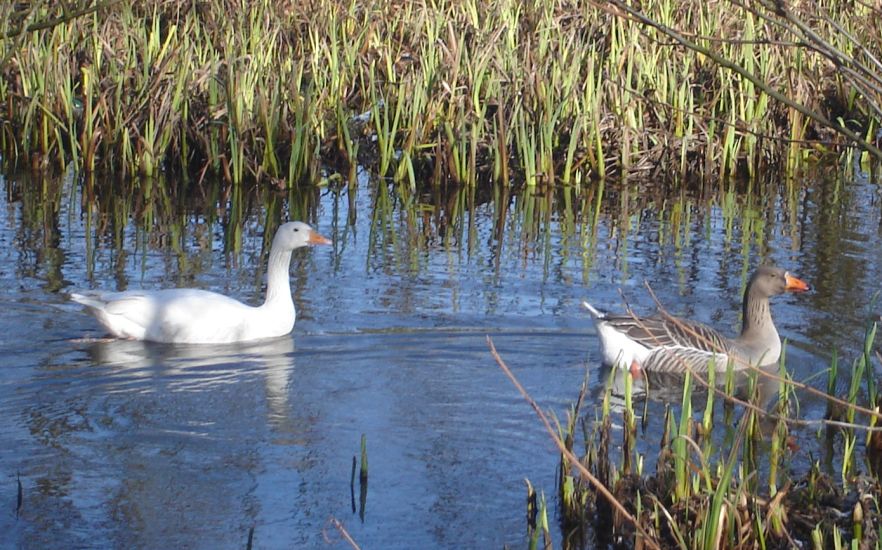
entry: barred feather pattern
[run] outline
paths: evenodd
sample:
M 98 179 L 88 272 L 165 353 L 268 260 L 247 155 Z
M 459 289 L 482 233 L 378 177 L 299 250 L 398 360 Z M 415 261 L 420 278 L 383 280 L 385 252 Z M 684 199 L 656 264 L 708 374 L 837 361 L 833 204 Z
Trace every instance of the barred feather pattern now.
M 731 341 L 716 330 L 702 324 L 677 318 L 658 316 L 640 318 L 620 315 L 614 316 L 608 315 L 602 320 L 624 334 L 631 339 L 649 348 L 662 347 L 686 347 L 709 351 L 726 352 L 731 346 Z
M 644 360 L 640 367 L 648 371 L 680 374 L 684 374 L 688 371 L 700 373 L 706 373 L 712 366 L 718 372 L 727 368 L 730 356 L 724 353 L 716 353 L 709 351 L 692 348 L 676 347 L 663 347 L 654 349 Z
M 724 372 L 731 360 L 735 369 L 773 364 L 779 360 L 781 352 L 781 342 L 773 321 L 768 298 L 788 291 L 801 292 L 810 290 L 810 285 L 779 268 L 766 265 L 759 267 L 750 278 L 743 299 L 743 324 L 741 333 L 736 339 L 730 339 L 706 325 L 662 314 L 643 318 L 627 315 L 609 315 L 586 302 L 582 303 L 593 316 L 604 364 L 629 368 L 636 366 L 644 370 L 662 373 L 682 373 L 686 371 L 706 372 L 712 363 L 715 370 Z
M 650 350 L 649 355 L 641 361 L 641 368 L 658 372 L 682 373 L 690 369 L 697 372 L 706 372 L 712 359 L 717 370 L 725 369 L 728 359 L 728 355 L 733 349 L 733 342 L 714 329 L 702 324 L 677 318 L 657 316 L 642 318 L 620 315 L 606 315 L 600 321 L 621 332 L 628 338 Z

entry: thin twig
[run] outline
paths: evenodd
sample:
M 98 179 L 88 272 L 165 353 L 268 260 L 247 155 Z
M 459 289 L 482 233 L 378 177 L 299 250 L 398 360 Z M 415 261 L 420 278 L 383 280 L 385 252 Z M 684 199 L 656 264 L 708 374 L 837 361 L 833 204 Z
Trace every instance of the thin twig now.
M 108 7 L 120 2 L 122 0 L 106 0 L 87 7 L 80 8 L 71 12 L 67 6 L 63 6 L 63 15 L 34 23 L 23 28 L 19 27 L 8 32 L 2 37 L 6 39 L 16 37 L 25 32 L 31 32 L 48 29 L 71 21 L 78 18 Z
M 641 542 L 652 548 L 660 549 L 659 543 L 648 533 L 644 529 L 602 482 L 595 477 L 581 462 L 575 454 L 567 448 L 556 432 L 545 414 L 535 401 L 521 384 L 505 363 L 497 351 L 489 334 L 486 339 L 492 355 L 499 366 L 537 415 L 559 450 L 578 471 L 582 477 L 588 480 L 591 484 L 628 522 L 632 524 L 639 533 L 644 538 Z
M 746 128 L 743 124 L 735 123 L 716 116 L 701 114 L 696 110 L 691 110 L 673 105 L 650 97 L 631 87 L 611 79 L 608 82 L 622 90 L 628 92 L 638 99 L 652 105 L 668 109 L 672 111 L 696 118 L 702 118 L 707 121 L 712 121 L 722 126 L 729 127 L 733 127 L 737 133 L 744 134 L 749 134 L 761 139 L 789 144 L 814 145 L 827 145 L 831 146 L 836 145 L 836 142 L 816 139 L 812 140 L 800 139 L 795 139 L 768 134 Z
M 330 517 L 329 521 L 338 531 L 347 543 L 355 550 L 361 550 L 360 547 L 350 535 L 344 526 L 341 521 L 334 517 Z M 325 533 L 326 541 L 330 542 L 330 540 Z
M 881 92 L 882 77 L 873 69 L 858 61 L 855 57 L 840 50 L 822 37 L 792 11 L 782 4 L 777 4 L 773 7 L 766 7 L 796 27 L 783 26 L 792 34 L 803 37 L 807 41 L 815 45 L 815 50 L 829 60 L 837 70 L 847 78 L 854 88 L 863 95 L 869 107 L 879 116 L 882 112 L 882 108 L 873 101 L 873 96 L 878 97 Z M 851 41 L 856 48 L 860 50 L 872 60 L 876 61 L 866 48 L 834 21 L 826 17 L 820 19 L 829 24 Z
M 620 0 L 609 0 L 609 4 L 615 6 L 641 23 L 654 28 L 675 40 L 690 50 L 697 52 L 711 59 L 719 66 L 730 70 L 751 82 L 769 96 L 819 123 L 823 126 L 831 128 L 847 138 L 858 147 L 871 154 L 878 159 L 882 159 L 882 150 L 853 131 L 834 120 L 830 120 L 819 113 L 797 102 L 771 87 L 765 81 L 753 74 L 737 63 L 721 56 L 711 50 L 688 39 L 679 32 L 658 22 Z M 598 4 L 593 0 L 589 0 L 594 5 Z

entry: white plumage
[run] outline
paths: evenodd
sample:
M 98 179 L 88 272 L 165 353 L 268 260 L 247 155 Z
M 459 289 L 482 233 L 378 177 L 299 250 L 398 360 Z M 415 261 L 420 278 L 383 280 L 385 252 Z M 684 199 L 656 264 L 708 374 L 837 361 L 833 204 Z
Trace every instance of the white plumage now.
M 315 232 L 309 225 L 301 222 L 289 222 L 279 227 L 273 240 L 269 259 L 266 301 L 260 306 L 250 306 L 218 293 L 196 289 L 137 290 L 118 292 L 90 291 L 71 293 L 71 299 L 85 306 L 110 333 L 119 338 L 171 343 L 201 344 L 243 342 L 286 335 L 293 329 L 296 315 L 291 293 L 288 271 L 293 250 L 309 245 L 330 244 L 329 240 Z

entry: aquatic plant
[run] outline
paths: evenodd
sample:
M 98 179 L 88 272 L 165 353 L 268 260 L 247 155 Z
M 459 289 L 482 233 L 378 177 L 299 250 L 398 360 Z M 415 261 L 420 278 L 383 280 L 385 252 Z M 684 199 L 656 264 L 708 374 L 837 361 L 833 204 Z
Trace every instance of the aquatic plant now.
M 321 179 L 320 165 L 334 166 L 334 149 L 345 157 L 349 182 L 356 162 L 413 187 L 427 174 L 474 186 L 480 181 L 522 181 L 528 186 L 580 183 L 613 175 L 663 174 L 712 180 L 734 173 L 753 178 L 773 168 L 792 176 L 814 158 L 856 146 L 878 160 L 882 155 L 875 142 L 882 118 L 878 8 L 864 2 L 846 5 L 826 0 L 810 7 L 775 3 L 712 5 L 700 2 L 577 4 L 558 2 L 525 5 L 511 0 L 427 3 L 327 0 L 304 3 L 228 0 L 150 2 L 8 3 L 0 7 L 0 105 L 0 143 L 5 161 L 46 169 L 110 170 L 131 175 L 176 171 L 200 180 L 210 171 L 235 184 L 257 180 L 283 187 Z
M 621 408 L 623 441 L 620 451 L 609 445 L 612 436 L 611 383 L 604 389 L 598 420 L 577 422 L 588 385 L 584 382 L 574 406 L 568 410 L 566 428 L 549 429 L 545 415 L 523 388 L 490 342 L 492 356 L 546 425 L 561 452 L 558 481 L 563 539 L 578 545 L 614 544 L 626 547 L 735 548 L 812 546 L 818 548 L 872 545 L 882 523 L 877 503 L 882 494 L 876 481 L 882 438 L 877 427 L 879 411 L 862 404 L 875 401 L 875 382 L 866 383 L 867 393 L 861 392 L 877 326 L 872 322 L 867 330 L 862 352 L 854 363 L 846 399 L 834 397 L 835 385 L 829 381 L 830 395 L 793 380 L 786 368 L 786 353 L 782 355 L 777 371 L 749 369 L 736 383 L 730 373 L 719 388 L 711 375 L 706 379 L 688 369 L 677 383 L 682 385 L 678 422 L 670 405 L 660 423 L 662 435 L 654 473 L 631 465 L 644 463 L 634 434 L 632 373 L 611 371 L 610 376 L 625 376 L 624 397 Z M 790 434 L 792 426 L 822 426 L 843 439 L 839 483 L 821 470 L 816 460 L 804 474 L 780 468 L 800 450 Z M 797 391 L 825 397 L 839 416 L 820 420 L 798 418 Z M 743 410 L 739 420 L 726 428 L 721 442 L 710 430 L 715 414 L 728 403 Z M 857 455 L 857 431 L 865 432 L 869 470 L 860 473 Z M 706 396 L 704 412 L 697 419 L 695 381 Z M 776 382 L 777 399 L 769 406 L 770 395 L 761 389 L 766 379 Z M 582 426 L 582 451 L 577 459 L 578 424 Z M 765 489 L 759 478 L 760 471 L 769 473 Z M 746 398 L 735 396 L 737 388 L 746 389 Z M 858 415 L 870 417 L 869 423 L 860 424 Z

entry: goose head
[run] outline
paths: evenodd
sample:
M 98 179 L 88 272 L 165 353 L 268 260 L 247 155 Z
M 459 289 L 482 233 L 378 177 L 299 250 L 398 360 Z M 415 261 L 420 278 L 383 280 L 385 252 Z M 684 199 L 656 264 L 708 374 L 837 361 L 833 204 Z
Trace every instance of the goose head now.
M 279 227 L 273 241 L 273 247 L 282 250 L 292 250 L 310 245 L 327 245 L 332 244 L 332 241 L 321 235 L 305 223 L 297 221 L 285 223 Z
M 788 292 L 801 292 L 810 290 L 810 286 L 802 280 L 793 276 L 788 272 L 783 269 L 776 267 L 767 265 L 763 265 L 758 268 L 752 277 L 748 285 L 749 293 L 762 298 L 766 298 Z

